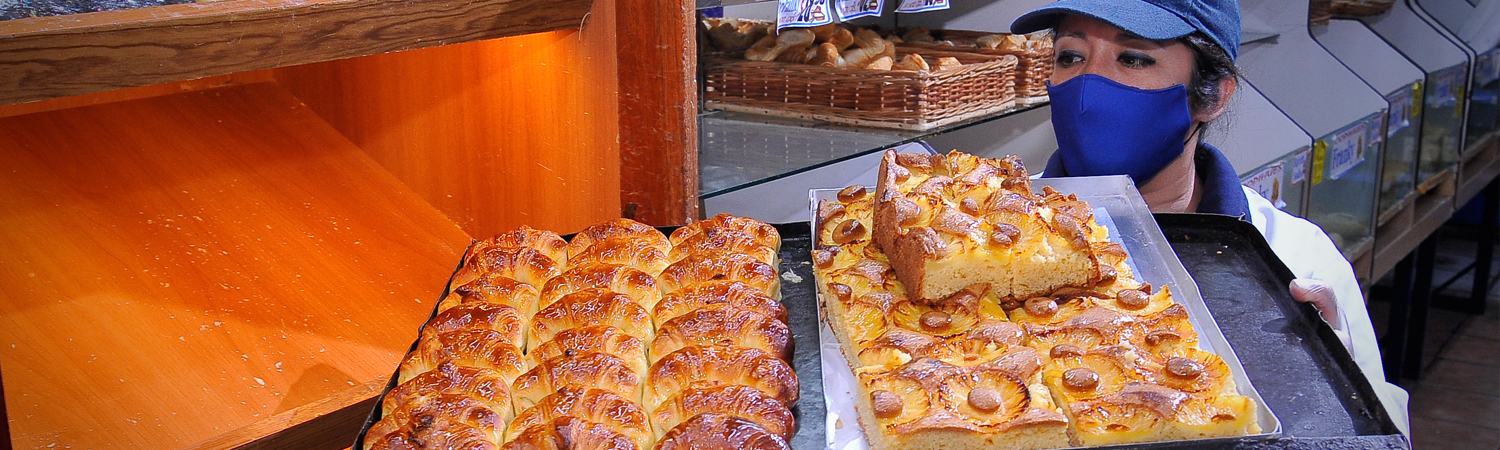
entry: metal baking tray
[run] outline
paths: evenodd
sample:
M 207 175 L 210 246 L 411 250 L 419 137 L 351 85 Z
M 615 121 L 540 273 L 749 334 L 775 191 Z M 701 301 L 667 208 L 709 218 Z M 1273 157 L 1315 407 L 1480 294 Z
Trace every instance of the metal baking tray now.
M 1230 216 L 1198 214 L 1157 214 L 1156 220 L 1178 258 L 1197 282 L 1204 301 L 1226 337 L 1237 350 L 1248 376 L 1259 386 L 1266 404 L 1281 418 L 1285 432 L 1275 448 L 1410 448 L 1354 360 L 1313 306 L 1293 300 L 1287 288 L 1294 275 L 1273 252 L 1261 233 L 1252 224 Z
M 808 222 L 775 225 L 783 240 L 779 251 L 782 301 L 788 312 L 788 323 L 793 339 L 793 352 L 792 367 L 799 380 L 799 400 L 793 410 L 796 428 L 790 443 L 794 449 L 811 449 L 823 447 L 825 412 L 817 328 L 819 321 L 811 261 L 812 238 Z M 394 368 L 390 380 L 375 401 L 372 409 L 357 435 L 352 450 L 363 449 L 366 434 L 371 426 L 381 418 L 381 405 L 385 396 L 396 386 L 399 373 Z M 433 312 L 417 327 L 418 331 L 437 314 L 437 306 L 451 292 L 453 276 L 460 270 L 469 250 L 467 249 L 434 305 Z M 415 351 L 421 339 L 417 336 L 407 353 Z M 668 236 L 676 227 L 657 227 Z
M 1138 278 L 1157 286 L 1170 285 L 1175 301 L 1187 308 L 1191 322 L 1199 334 L 1199 348 L 1219 355 L 1230 369 L 1240 394 L 1250 398 L 1257 404 L 1262 433 L 1235 437 L 1149 443 L 1102 447 L 1159 448 L 1175 448 L 1187 446 L 1230 446 L 1272 439 L 1282 435 L 1282 424 L 1259 392 L 1259 388 L 1250 377 L 1198 292 L 1198 286 L 1180 262 L 1130 179 L 1122 176 L 1038 179 L 1031 181 L 1034 189 L 1050 186 L 1060 192 L 1075 194 L 1093 207 L 1097 222 L 1109 229 L 1111 240 L 1123 245 L 1130 256 L 1128 261 Z M 830 426 L 826 441 L 828 448 L 839 450 L 861 450 L 869 447 L 858 421 L 852 400 L 855 380 L 831 330 L 824 325 L 820 327 L 822 334 L 823 374 Z M 816 189 L 810 191 L 812 221 L 816 223 L 816 206 L 819 200 L 836 198 L 837 189 Z

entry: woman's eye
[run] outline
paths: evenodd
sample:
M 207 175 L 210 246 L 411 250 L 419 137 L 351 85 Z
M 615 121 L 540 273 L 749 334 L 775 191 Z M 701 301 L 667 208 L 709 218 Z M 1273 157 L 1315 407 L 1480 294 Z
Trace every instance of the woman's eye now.
M 1130 68 L 1141 68 L 1148 67 L 1156 63 L 1155 59 L 1143 54 L 1132 52 L 1126 52 L 1121 54 L 1117 57 L 1117 61 L 1123 65 Z
M 1055 64 L 1060 67 L 1069 67 L 1082 61 L 1083 59 L 1082 55 L 1076 51 L 1066 50 L 1066 51 L 1057 52 Z

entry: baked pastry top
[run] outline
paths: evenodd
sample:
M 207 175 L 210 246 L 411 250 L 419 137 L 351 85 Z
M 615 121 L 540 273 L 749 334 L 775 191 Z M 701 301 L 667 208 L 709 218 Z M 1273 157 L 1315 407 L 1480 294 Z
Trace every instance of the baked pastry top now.
M 1171 290 L 1139 281 L 1127 262 L 1129 255 L 1095 220 L 1087 202 L 1046 187 L 1035 193 L 1018 159 L 985 159 L 954 152 L 947 155 L 885 154 L 876 190 L 853 185 L 817 205 L 817 242 L 811 258 L 825 315 L 857 379 L 856 410 L 873 449 L 971 448 L 1058 448 L 1258 434 L 1257 406 L 1239 394 L 1226 364 L 1217 355 L 1201 350 L 1186 308 L 1173 300 Z
M 433 318 L 423 326 L 418 347 L 401 362 L 397 385 L 383 397 L 382 418 L 370 430 L 365 448 L 494 448 L 645 449 L 654 447 L 662 433 L 672 434 L 662 448 L 783 448 L 795 425 L 790 410 L 798 396 L 799 383 L 789 364 L 790 337 L 786 309 L 779 301 L 779 235 L 775 227 L 750 219 L 721 215 L 676 229 L 670 239 L 656 228 L 624 218 L 592 225 L 566 240 L 554 233 L 525 227 L 474 243 Z

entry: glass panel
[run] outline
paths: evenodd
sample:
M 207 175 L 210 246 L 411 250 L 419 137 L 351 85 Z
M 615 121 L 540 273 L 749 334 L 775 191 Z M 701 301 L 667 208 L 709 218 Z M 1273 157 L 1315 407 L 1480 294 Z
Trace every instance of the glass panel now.
M 1314 145 L 1313 170 L 1322 169 L 1322 175 L 1312 172 L 1307 218 L 1325 231 L 1344 255 L 1350 259 L 1372 239 L 1378 164 L 1380 160 L 1380 140 L 1374 137 L 1379 135 L 1381 114 L 1368 117 L 1360 122 L 1317 140 Z M 1321 152 L 1322 162 L 1317 161 Z
M 1465 63 L 1427 75 L 1427 81 L 1422 88 L 1423 107 L 1420 113 L 1422 126 L 1419 144 L 1418 191 L 1424 191 L 1432 187 L 1428 183 L 1436 181 L 1436 177 L 1455 167 L 1459 159 L 1459 135 L 1462 118 L 1457 95 L 1467 69 Z
M 1478 55 L 1474 75 L 1474 83 L 1469 94 L 1470 101 L 1467 122 L 1465 152 L 1478 143 L 1489 134 L 1497 128 L 1497 102 L 1500 102 L 1500 79 L 1495 78 L 1497 59 L 1500 55 L 1500 47 Z
M 1385 129 L 1385 147 L 1383 151 L 1383 166 L 1381 180 L 1381 191 L 1379 201 L 1379 216 L 1384 217 L 1396 210 L 1403 200 L 1414 193 L 1418 145 L 1419 127 L 1418 118 L 1413 117 L 1415 87 L 1406 87 L 1385 97 L 1389 104 Z

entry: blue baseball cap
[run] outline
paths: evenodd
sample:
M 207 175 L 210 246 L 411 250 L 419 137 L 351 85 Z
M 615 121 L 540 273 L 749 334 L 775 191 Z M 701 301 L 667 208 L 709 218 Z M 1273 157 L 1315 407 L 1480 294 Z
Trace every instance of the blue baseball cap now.
M 1156 40 L 1176 39 L 1198 31 L 1203 32 L 1209 39 L 1223 48 L 1231 59 L 1236 59 L 1241 32 L 1240 15 L 1237 0 L 1061 0 L 1025 14 L 1015 20 L 1011 26 L 1013 33 L 1024 34 L 1055 27 L 1066 14 L 1080 14 L 1106 22 L 1147 39 Z

